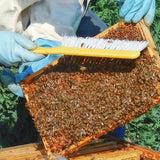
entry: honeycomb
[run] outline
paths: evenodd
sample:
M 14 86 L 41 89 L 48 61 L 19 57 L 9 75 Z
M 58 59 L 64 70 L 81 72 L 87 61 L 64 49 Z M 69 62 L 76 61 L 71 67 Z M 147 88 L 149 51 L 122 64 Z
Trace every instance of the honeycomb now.
M 32 76 L 29 81 L 24 80 L 20 83 L 27 100 L 26 106 L 33 117 L 35 125 L 41 136 L 46 149 L 49 153 L 58 152 L 66 155 L 73 152 L 77 149 L 96 138 L 113 130 L 117 127 L 122 126 L 132 121 L 136 118 L 149 111 L 149 109 L 155 107 L 159 100 L 160 93 L 158 92 L 157 87 L 160 81 L 160 70 L 158 66 L 156 57 L 150 55 L 147 49 L 142 52 L 140 57 L 134 60 L 130 60 L 99 58 L 89 58 L 68 56 L 64 56 L 59 59 L 56 65 L 50 65 L 44 69 L 41 73 Z M 116 28 L 112 28 L 108 31 L 104 32 L 102 38 L 137 40 L 145 40 L 140 31 L 134 24 L 120 24 Z

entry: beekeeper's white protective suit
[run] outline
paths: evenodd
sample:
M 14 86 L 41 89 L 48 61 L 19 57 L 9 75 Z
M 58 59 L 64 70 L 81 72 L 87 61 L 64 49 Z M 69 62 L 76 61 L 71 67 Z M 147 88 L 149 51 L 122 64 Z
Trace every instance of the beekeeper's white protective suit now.
M 17 32 L 24 35 L 33 41 L 39 38 L 43 38 L 53 40 L 59 40 L 60 36 L 67 35 L 75 35 L 75 33 L 82 17 L 83 16 L 89 2 L 89 0 L 1 0 L 0 2 L 0 6 L 2 6 L 0 10 L 0 30 L 6 30 L 10 31 Z

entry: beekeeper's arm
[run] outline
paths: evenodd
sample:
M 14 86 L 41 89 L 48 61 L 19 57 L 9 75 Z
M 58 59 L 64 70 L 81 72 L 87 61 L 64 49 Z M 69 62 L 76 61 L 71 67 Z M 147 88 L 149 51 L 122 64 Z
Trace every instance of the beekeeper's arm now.
M 41 55 L 37 55 L 26 51 L 35 47 L 31 41 L 33 41 L 39 46 L 44 46 L 53 47 L 61 45 L 55 41 L 60 41 L 62 36 L 67 35 L 73 36 L 75 34 L 80 22 L 80 21 L 84 14 L 88 5 L 89 1 L 83 0 L 47 0 L 43 1 L 39 0 L 31 0 L 25 1 L 11 0 L 1 0 L 0 3 L 1 10 L 0 11 L 0 31 L 6 31 L 9 33 L 5 33 L 5 41 L 1 37 L 0 50 L 4 51 L 0 53 L 1 54 L 0 61 L 1 63 L 10 65 L 11 64 L 18 61 L 26 62 L 27 61 L 33 61 L 43 58 L 39 61 L 27 63 L 23 63 L 18 72 L 23 74 L 14 75 L 9 69 L 4 69 L 1 73 L 1 79 L 10 90 L 14 93 L 19 96 L 24 96 L 18 82 L 22 79 L 35 72 L 54 60 L 58 58 L 62 55 L 53 56 L 55 55 L 50 55 L 45 58 Z M 28 46 L 26 40 L 20 43 L 15 40 L 17 36 L 19 40 L 22 39 L 22 35 L 31 40 Z M 15 32 L 21 34 L 21 36 L 13 33 L 7 31 Z M 5 46 L 9 46 L 7 52 Z M 18 52 L 20 47 L 22 52 Z M 23 45 L 27 45 L 27 47 Z M 28 54 L 25 53 L 28 52 Z
M 18 21 L 18 15 L 20 12 L 20 8 L 17 1 L 1 0 L 0 5 L 1 8 L 0 13 L 0 63 L 5 65 L 8 66 L 16 62 L 36 61 L 44 57 L 43 55 L 39 55 L 29 52 L 30 49 L 34 49 L 36 46 L 32 41 L 25 37 L 15 32 L 22 32 L 22 24 L 20 28 L 20 25 Z
M 35 48 L 36 46 L 32 41 L 19 34 L 13 32 L 7 31 L 0 31 L 0 63 L 6 65 L 4 66 L 9 66 L 12 64 L 16 62 L 21 62 L 34 61 L 39 60 L 43 58 L 45 57 L 42 55 L 35 54 L 29 51 L 30 50 Z
M 0 32 L 0 63 L 6 65 L 10 65 L 13 63 L 23 61 L 21 62 L 31 61 L 35 61 L 40 59 L 44 57 L 43 55 L 34 54 L 28 51 L 29 50 L 35 48 L 35 45 L 31 42 L 40 38 L 52 40 L 61 40 L 61 36 L 66 35 L 75 35 L 75 32 L 85 11 L 87 5 L 89 1 L 87 2 L 83 0 L 70 0 L 66 1 L 62 0 L 44 0 L 46 1 L 37 0 L 21 1 L 15 0 L 9 1 L 11 0 L 1 0 L 0 5 L 1 8 L 0 13 L 0 31 L 7 31 L 5 32 Z M 22 35 L 20 35 L 13 33 L 14 31 Z M 31 39 L 29 41 L 25 38 Z M 7 32 L 11 30 L 13 32 Z

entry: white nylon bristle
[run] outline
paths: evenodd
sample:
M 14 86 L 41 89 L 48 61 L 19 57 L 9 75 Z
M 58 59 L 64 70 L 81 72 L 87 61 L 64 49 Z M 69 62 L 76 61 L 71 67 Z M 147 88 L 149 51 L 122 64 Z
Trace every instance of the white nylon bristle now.
M 94 38 L 86 37 L 88 38 L 76 37 L 70 37 L 64 36 L 62 42 L 62 46 L 73 47 L 90 48 L 108 49 L 119 50 L 124 50 L 137 51 L 141 51 L 147 47 L 149 43 L 150 42 L 144 41 L 136 41 L 124 40 L 102 39 L 98 38 Z

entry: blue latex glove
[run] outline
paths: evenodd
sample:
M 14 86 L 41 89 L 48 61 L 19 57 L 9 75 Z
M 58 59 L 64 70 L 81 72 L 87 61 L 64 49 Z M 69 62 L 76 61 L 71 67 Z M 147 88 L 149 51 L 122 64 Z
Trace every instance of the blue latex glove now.
M 16 62 L 21 62 L 34 61 L 39 60 L 45 57 L 43 56 L 45 55 L 39 55 L 28 51 L 28 50 L 36 48 L 36 46 L 33 42 L 21 35 L 20 34 L 8 31 L 0 31 L 0 63 L 6 65 L 6 66 L 10 66 L 12 64 Z
M 146 24 L 146 25 L 150 26 L 152 23 L 154 19 L 155 11 L 155 0 L 115 0 L 121 3 L 123 3 L 123 4 L 120 10 L 120 16 L 124 18 L 126 22 L 132 22 L 136 23 L 140 21 L 143 17 L 144 19 L 144 20 Z
M 21 97 L 23 97 L 23 93 L 21 88 L 19 84 L 17 83 L 16 82 L 16 78 L 14 74 L 12 73 L 10 69 L 6 68 L 0 72 L 0 78 L 2 82 L 3 82 L 5 86 L 7 86 L 8 89 L 15 94 Z
M 29 75 L 30 75 L 36 72 L 44 67 L 55 60 L 61 57 L 63 55 L 53 55 L 51 54 L 49 55 L 43 59 L 38 61 L 34 62 L 23 63 L 20 67 L 17 75 L 16 76 L 16 82 L 19 82 L 25 78 Z M 37 39 L 39 40 L 35 40 L 34 42 L 37 46 L 46 47 L 56 47 L 61 46 L 61 43 L 59 41 L 55 41 L 43 39 Z
M 19 82 L 28 76 L 39 70 L 55 60 L 61 57 L 63 55 L 48 55 L 48 56 L 38 61 L 32 62 L 23 63 L 20 67 L 17 75 L 15 75 L 8 69 L 7 68 L 2 71 L 0 77 L 3 83 L 15 94 L 21 97 L 24 97 L 21 87 L 20 88 Z M 46 47 L 56 47 L 61 46 L 61 43 L 58 41 L 54 41 L 43 39 L 39 39 L 34 41 L 34 42 L 37 46 Z

